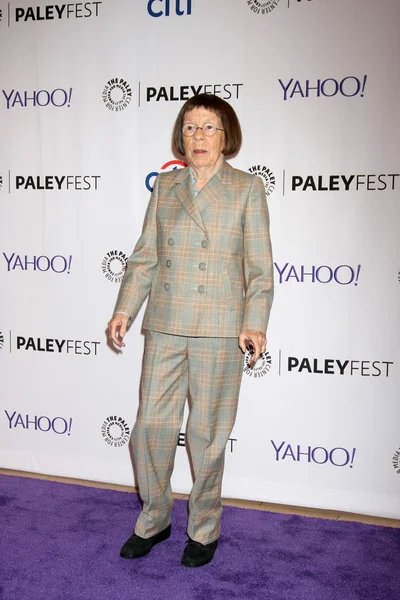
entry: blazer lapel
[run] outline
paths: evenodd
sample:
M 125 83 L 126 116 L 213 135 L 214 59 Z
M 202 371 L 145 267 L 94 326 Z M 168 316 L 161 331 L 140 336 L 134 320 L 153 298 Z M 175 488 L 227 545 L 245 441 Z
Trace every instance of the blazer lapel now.
M 214 201 L 221 202 L 225 196 L 226 185 L 231 183 L 232 167 L 224 161 L 219 170 L 209 181 L 194 200 L 192 188 L 192 180 L 189 167 L 182 170 L 182 176 L 180 173 L 175 185 L 175 192 L 179 200 L 189 215 L 193 220 L 204 232 L 209 240 L 208 233 L 202 217 L 201 212 L 210 205 Z
M 199 211 L 201 212 L 210 205 L 214 201 L 222 201 L 224 194 L 224 186 L 222 182 L 220 177 L 220 173 L 218 172 L 207 183 L 197 196 L 196 201 Z
M 198 207 L 198 203 L 194 198 L 192 190 L 192 181 L 189 168 L 182 169 L 183 173 L 182 177 L 175 183 L 175 192 L 180 202 L 194 222 L 203 230 L 208 238 L 208 233 Z

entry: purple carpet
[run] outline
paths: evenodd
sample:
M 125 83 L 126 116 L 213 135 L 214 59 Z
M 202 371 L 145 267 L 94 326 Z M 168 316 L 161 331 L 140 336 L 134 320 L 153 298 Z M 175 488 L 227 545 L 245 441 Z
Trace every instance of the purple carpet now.
M 135 561 L 119 558 L 119 549 L 129 535 L 140 506 L 136 495 L 119 492 L 10 476 L 0 476 L 0 600 L 293 600 L 400 600 L 400 530 L 354 523 L 301 517 L 228 507 L 224 509 L 220 544 L 213 562 L 201 569 L 188 569 L 179 565 L 184 546 L 187 508 L 185 501 L 175 501 L 171 538 L 154 548 L 150 555 Z

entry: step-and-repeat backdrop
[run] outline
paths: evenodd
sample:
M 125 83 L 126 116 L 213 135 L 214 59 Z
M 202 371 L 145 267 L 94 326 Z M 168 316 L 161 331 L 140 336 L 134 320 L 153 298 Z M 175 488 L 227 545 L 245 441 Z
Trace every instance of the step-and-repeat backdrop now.
M 139 235 L 154 180 L 160 171 L 185 167 L 184 159 L 171 153 L 171 131 L 181 103 L 198 92 L 215 93 L 233 104 L 242 124 L 245 144 L 232 165 L 260 176 L 265 184 L 271 215 L 276 291 L 268 335 L 268 349 L 252 371 L 244 364 L 239 416 L 227 448 L 224 496 L 400 517 L 400 451 L 399 364 L 400 239 L 399 72 L 398 68 L 400 11 L 399 0 L 107 0 L 87 2 L 49 3 L 45 0 L 0 0 L 0 366 L 1 372 L 0 465 L 7 468 L 123 484 L 134 484 L 129 441 L 137 410 L 143 347 L 142 312 L 130 330 L 121 354 L 107 344 L 106 325 L 112 313 L 127 259 Z M 189 492 L 191 481 L 183 427 L 178 444 L 173 486 L 175 492 Z

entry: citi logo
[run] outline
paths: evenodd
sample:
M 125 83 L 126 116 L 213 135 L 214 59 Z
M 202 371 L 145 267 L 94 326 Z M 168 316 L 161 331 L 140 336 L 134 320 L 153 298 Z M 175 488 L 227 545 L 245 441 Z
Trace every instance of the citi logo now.
M 163 16 L 168 17 L 172 14 L 178 16 L 190 16 L 192 13 L 192 0 L 148 0 L 147 8 L 148 14 L 152 17 L 158 18 Z
M 168 171 L 175 170 L 179 168 L 187 168 L 187 164 L 184 162 L 179 160 L 171 160 L 166 163 L 161 167 L 160 171 Z M 150 172 L 147 176 L 145 180 L 145 184 L 148 191 L 151 192 L 153 191 L 153 182 L 160 172 Z

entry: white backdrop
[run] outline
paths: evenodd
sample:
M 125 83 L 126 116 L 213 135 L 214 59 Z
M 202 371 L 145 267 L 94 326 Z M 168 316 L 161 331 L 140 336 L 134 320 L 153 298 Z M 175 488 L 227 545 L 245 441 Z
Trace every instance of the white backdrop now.
M 400 4 L 395 0 L 113 0 L 49 5 L 44 0 L 0 2 L 0 119 L 0 367 L 1 371 L 0 458 L 1 467 L 125 484 L 134 482 L 128 441 L 137 410 L 143 343 L 140 315 L 127 336 L 125 352 L 118 354 L 106 343 L 105 328 L 112 313 L 125 262 L 139 235 L 154 176 L 163 169 L 181 167 L 171 149 L 171 130 L 182 101 L 200 91 L 214 92 L 231 102 L 240 117 L 245 144 L 232 166 L 260 174 L 265 181 L 271 215 L 276 291 L 268 334 L 269 348 L 252 373 L 245 366 L 238 418 L 227 450 L 224 496 L 400 517 L 399 288 L 399 73 L 395 63 L 399 54 Z M 187 493 L 192 485 L 182 430 L 173 478 L 173 491 Z

